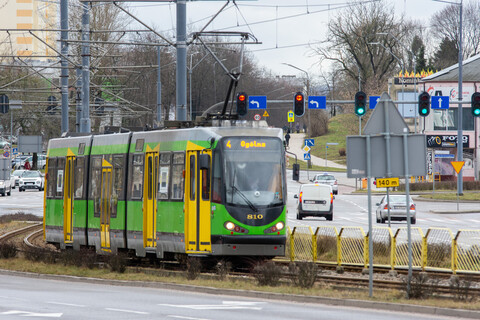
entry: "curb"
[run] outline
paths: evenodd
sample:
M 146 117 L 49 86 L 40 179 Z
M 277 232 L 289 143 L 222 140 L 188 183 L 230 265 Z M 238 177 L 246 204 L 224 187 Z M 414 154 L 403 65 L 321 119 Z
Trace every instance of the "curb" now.
M 190 285 L 155 282 L 108 280 L 103 279 L 61 275 L 51 275 L 5 270 L 0 269 L 0 274 L 52 280 L 63 280 L 67 281 L 109 285 L 139 287 L 163 289 L 218 295 L 226 295 L 265 299 L 277 301 L 286 301 L 298 303 L 304 303 L 323 304 L 333 306 L 342 306 L 366 309 L 396 311 L 401 312 L 456 317 L 471 319 L 480 319 L 480 311 L 460 309 L 454 309 L 412 305 L 348 299 L 342 299 L 323 297 L 285 294 L 229 289 L 221 289 L 210 287 L 203 287 Z

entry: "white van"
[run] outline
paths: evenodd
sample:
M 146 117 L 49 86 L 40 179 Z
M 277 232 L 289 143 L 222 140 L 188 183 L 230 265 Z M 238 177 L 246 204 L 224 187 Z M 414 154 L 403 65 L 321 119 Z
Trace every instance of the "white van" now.
M 305 216 L 325 217 L 329 221 L 333 221 L 333 193 L 331 185 L 321 184 L 304 184 L 300 186 L 299 194 L 294 196 L 297 200 L 298 205 L 297 208 L 297 219 L 302 220 Z

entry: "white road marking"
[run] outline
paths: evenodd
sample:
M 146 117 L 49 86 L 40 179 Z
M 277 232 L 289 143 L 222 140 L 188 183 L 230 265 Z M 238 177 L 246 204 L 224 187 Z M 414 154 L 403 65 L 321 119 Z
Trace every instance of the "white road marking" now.
M 81 305 L 68 303 L 58 302 L 52 301 L 48 301 L 45 303 L 51 304 L 67 306 L 78 307 L 86 307 L 85 305 Z
M 109 311 L 122 312 L 127 313 L 131 313 L 145 315 L 149 315 L 149 313 L 147 312 L 138 311 L 122 309 L 109 308 L 105 308 L 105 310 Z
M 11 310 L 12 311 L 8 311 L 1 313 L 0 314 L 1 315 L 17 315 L 23 317 L 41 317 L 58 318 L 62 317 L 63 313 L 38 313 L 25 311 Z
M 210 319 L 200 318 L 189 317 L 183 316 L 171 315 L 167 315 L 167 317 L 175 318 L 179 319 L 194 320 L 208 320 Z
M 231 301 L 223 301 L 221 305 L 184 305 L 162 304 L 157 304 L 160 306 L 164 306 L 178 308 L 184 308 L 198 310 L 225 310 L 244 309 L 257 310 L 261 310 L 263 308 L 255 306 L 262 303 L 254 302 L 245 302 L 237 301 L 239 302 Z

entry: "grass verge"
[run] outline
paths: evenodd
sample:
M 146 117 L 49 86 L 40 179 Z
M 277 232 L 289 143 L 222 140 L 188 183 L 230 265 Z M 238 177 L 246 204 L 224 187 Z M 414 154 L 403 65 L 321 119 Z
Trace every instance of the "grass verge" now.
M 289 280 L 282 280 L 279 286 L 260 286 L 252 279 L 228 277 L 222 280 L 214 276 L 201 276 L 194 280 L 188 280 L 183 273 L 174 274 L 157 269 L 149 269 L 143 270 L 129 269 L 124 273 L 115 273 L 107 269 L 91 269 L 79 267 L 28 261 L 21 258 L 13 259 L 0 259 L 0 269 L 55 275 L 62 275 L 124 281 L 141 281 L 200 286 L 222 289 L 229 289 L 266 292 L 298 295 L 315 296 L 342 299 L 358 299 L 362 300 L 427 306 L 443 308 L 450 308 L 474 310 L 480 310 L 480 301 L 467 302 L 455 301 L 450 299 L 432 298 L 417 300 L 408 300 L 404 298 L 404 291 L 375 289 L 373 298 L 368 298 L 368 289 L 354 289 L 350 288 L 342 289 L 318 282 L 312 288 L 306 289 L 294 286 Z

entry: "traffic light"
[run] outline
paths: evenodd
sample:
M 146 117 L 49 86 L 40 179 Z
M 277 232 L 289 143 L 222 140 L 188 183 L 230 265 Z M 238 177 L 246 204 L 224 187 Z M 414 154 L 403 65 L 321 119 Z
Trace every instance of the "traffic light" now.
M 366 102 L 367 98 L 366 94 L 362 91 L 360 91 L 355 94 L 355 114 L 360 117 L 362 117 L 366 112 Z
M 472 94 L 471 101 L 471 111 L 473 116 L 475 117 L 479 117 L 480 115 L 480 92 L 475 92 Z
M 295 115 L 299 117 L 303 116 L 305 107 L 305 101 L 303 93 L 299 92 L 297 92 L 294 97 L 294 111 Z
M 293 173 L 292 179 L 295 181 L 299 181 L 300 167 L 300 165 L 298 164 L 293 164 L 293 170 L 292 175 Z
M 47 98 L 48 104 L 47 109 L 47 113 L 51 115 L 55 114 L 55 109 L 57 106 L 57 100 L 55 96 L 52 95 Z
M 418 111 L 419 115 L 423 117 L 427 116 L 430 112 L 430 95 L 426 92 L 424 92 L 420 94 L 418 100 Z
M 243 92 L 239 92 L 236 97 L 236 102 L 237 114 L 240 116 L 244 116 L 247 114 L 248 110 L 248 96 L 247 94 Z
M 4 114 L 9 112 L 9 99 L 7 95 L 3 94 L 1 94 L 0 97 L 0 113 Z

